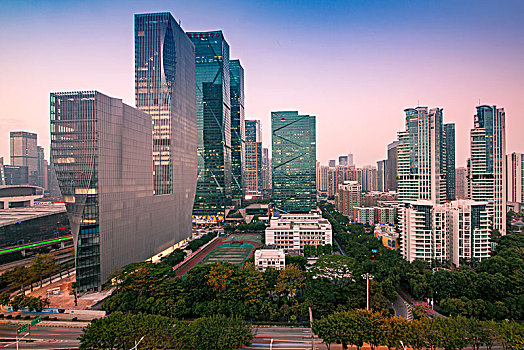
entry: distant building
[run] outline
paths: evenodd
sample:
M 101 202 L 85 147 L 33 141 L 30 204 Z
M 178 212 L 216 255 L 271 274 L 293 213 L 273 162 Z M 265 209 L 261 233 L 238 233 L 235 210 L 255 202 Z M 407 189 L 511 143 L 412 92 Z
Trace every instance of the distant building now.
M 320 196 L 328 196 L 329 176 L 329 169 L 331 169 L 327 166 L 320 165 L 320 162 L 317 162 L 317 180 L 316 184 L 317 190 L 317 194 Z
M 456 266 L 461 265 L 462 261 L 475 259 L 480 261 L 489 257 L 491 252 L 489 214 L 486 202 L 476 202 L 468 200 L 453 201 L 443 204 L 435 204 L 431 201 L 420 200 L 411 202 L 404 202 L 400 208 L 399 219 L 399 226 L 401 233 L 401 254 L 409 263 L 416 259 L 427 260 L 449 261 Z
M 314 246 L 332 244 L 332 230 L 331 225 L 328 220 L 323 218 L 320 212 L 314 211 L 307 214 L 283 214 L 273 217 L 270 221 L 270 226 L 265 229 L 265 242 L 266 246 L 276 247 L 278 249 L 283 249 L 285 253 L 303 253 L 303 249 L 304 245 L 312 245 Z
M 4 169 L 5 185 L 29 185 L 29 181 L 28 166 L 22 166 L 4 165 Z
M 271 112 L 272 140 L 273 191 L 276 209 L 283 212 L 296 213 L 305 213 L 316 208 L 316 120 L 315 116 L 305 115 L 299 115 L 297 111 Z
M 361 207 L 362 193 L 362 188 L 361 184 L 356 181 L 349 181 L 342 184 L 338 185 L 338 189 L 337 193 L 335 197 L 335 207 L 337 211 L 346 216 L 354 220 L 354 207 Z
M 38 159 L 37 138 L 37 134 L 23 131 L 10 132 L 10 138 L 11 166 L 23 166 L 27 167 L 28 173 L 28 183 L 32 185 L 39 186 L 38 182 Z
M 445 153 L 446 165 L 445 169 L 446 187 L 446 200 L 451 201 L 456 199 L 456 180 L 455 157 L 455 123 L 448 123 L 443 126 L 444 135 Z
M 477 107 L 477 113 L 474 117 L 474 126 L 471 130 L 471 140 L 470 144 L 471 150 L 471 169 L 470 173 L 471 193 L 471 199 L 475 201 L 486 201 L 492 217 L 493 229 L 499 230 L 502 235 L 506 234 L 506 150 L 505 127 L 505 113 L 504 109 L 493 106 L 482 105 Z
M 373 225 L 376 224 L 391 225 L 395 225 L 395 216 L 396 212 L 395 208 L 391 207 L 381 207 L 376 206 L 372 207 L 353 207 L 353 213 L 351 216 L 352 221 L 357 223 Z
M 0 186 L 6 185 L 5 184 L 4 167 L 3 157 L 0 157 Z
M 336 165 L 336 160 L 329 160 L 329 167 L 335 167 Z
M 375 190 L 382 192 L 386 192 L 387 190 L 386 173 L 387 175 L 387 160 L 381 160 L 377 162 L 377 189 Z
M 387 150 L 386 173 L 386 191 L 397 191 L 397 157 L 398 141 L 394 141 L 387 146 Z
M 468 187 L 467 168 L 463 167 L 459 167 L 461 168 L 456 168 L 456 183 L 455 187 L 456 197 L 459 199 L 469 199 L 468 196 Z
M 346 166 L 348 165 L 348 156 L 346 155 L 342 155 L 344 156 L 339 156 L 339 157 L 338 161 L 339 165 Z
M 262 148 L 262 176 L 261 174 L 262 180 L 262 190 L 265 191 L 271 190 L 271 168 L 270 163 L 269 152 L 268 148 Z
M 246 120 L 245 123 L 246 145 L 246 158 L 244 174 L 245 193 L 246 195 L 257 196 L 261 195 L 263 182 L 262 173 L 262 134 L 260 120 Z
M 507 168 L 507 202 L 519 203 L 524 204 L 524 154 L 518 153 L 507 154 L 507 162 L 506 160 Z
M 255 267 L 258 271 L 264 272 L 268 267 L 273 268 L 276 270 L 281 270 L 285 268 L 285 254 L 283 249 L 259 249 L 255 251 L 254 257 Z
M 373 166 L 364 166 L 362 169 L 362 178 L 361 182 L 362 186 L 362 190 L 363 192 L 367 192 L 376 191 L 377 189 L 377 168 Z

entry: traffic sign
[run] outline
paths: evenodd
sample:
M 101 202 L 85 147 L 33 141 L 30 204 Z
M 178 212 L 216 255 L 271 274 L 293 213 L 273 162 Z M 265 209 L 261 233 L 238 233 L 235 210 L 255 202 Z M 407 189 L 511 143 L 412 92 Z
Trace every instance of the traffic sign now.
M 41 318 L 39 315 L 38 317 L 32 320 L 30 324 L 31 327 L 41 322 Z
M 29 328 L 29 324 L 24 324 L 26 325 L 23 325 L 17 329 L 17 335 L 28 330 Z

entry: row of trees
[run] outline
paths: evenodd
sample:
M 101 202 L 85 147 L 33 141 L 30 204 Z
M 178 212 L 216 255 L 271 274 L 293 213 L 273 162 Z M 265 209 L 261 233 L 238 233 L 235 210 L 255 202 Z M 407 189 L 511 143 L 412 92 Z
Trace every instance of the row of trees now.
M 187 248 L 193 252 L 194 252 L 202 246 L 209 242 L 217 236 L 217 232 L 210 232 L 202 237 L 194 240 L 192 240 L 188 243 Z
M 11 290 L 19 288 L 22 290 L 29 285 L 32 288 L 35 283 L 42 285 L 45 278 L 49 277 L 61 271 L 61 266 L 57 264 L 53 256 L 51 255 L 36 255 L 32 260 L 30 267 L 18 266 L 6 272 L 0 276 L 0 289 L 12 291 Z
M 262 232 L 265 230 L 266 226 L 264 222 L 252 222 L 254 223 L 245 224 L 247 223 L 242 223 L 231 225 L 233 224 L 228 224 L 224 226 L 224 231 L 227 232 Z
M 372 234 L 368 234 L 362 225 L 349 223 L 348 218 L 335 211 L 331 204 L 322 204 L 323 214 L 330 221 L 336 238 L 347 254 L 363 266 L 366 271 L 371 273 L 377 281 L 392 283 L 395 289 L 405 291 L 418 300 L 433 299 L 443 313 L 456 316 L 475 317 L 486 320 L 493 319 L 500 320 L 508 318 L 520 320 L 524 318 L 524 250 L 524 234 L 511 234 L 496 239 L 497 246 L 491 257 L 480 262 L 472 261 L 454 270 L 436 268 L 443 266 L 440 262 L 415 261 L 411 263 L 404 260 L 398 251 L 393 251 L 384 247 Z
M 524 327 L 521 323 L 503 321 L 498 323 L 493 321 L 483 321 L 473 318 L 455 317 L 430 319 L 426 317 L 410 322 L 398 317 L 388 317 L 382 313 L 363 310 L 336 312 L 313 323 L 313 332 L 322 339 L 329 349 L 333 343 L 342 344 L 343 349 L 347 349 L 349 345 L 356 346 L 359 350 L 366 342 L 373 349 L 379 346 L 386 346 L 390 349 L 394 348 L 398 349 L 408 347 L 415 349 L 443 349 L 448 350 L 463 349 L 469 346 L 477 350 L 483 345 L 490 349 L 496 344 L 502 345 L 504 349 L 522 349 L 524 345 Z
M 33 297 L 22 294 L 17 295 L 10 299 L 9 293 L 5 292 L 0 295 L 0 303 L 3 305 L 8 305 L 12 307 L 14 312 L 22 308 L 27 307 L 31 311 L 41 312 L 43 308 L 47 307 L 50 303 L 49 299 L 45 298 L 37 297 Z
M 104 318 L 93 320 L 84 330 L 80 338 L 81 344 L 79 349 L 196 349 L 237 349 L 250 345 L 253 337 L 249 327 L 239 318 L 235 317 L 230 318 L 220 315 L 216 315 L 197 319 L 193 322 L 181 322 L 168 317 L 142 314 L 133 315 L 116 312 Z
M 325 245 L 320 245 L 316 246 L 312 245 L 304 245 L 303 252 L 305 257 L 320 257 L 324 255 L 331 255 L 333 251 L 332 246 L 331 244 L 327 244 Z

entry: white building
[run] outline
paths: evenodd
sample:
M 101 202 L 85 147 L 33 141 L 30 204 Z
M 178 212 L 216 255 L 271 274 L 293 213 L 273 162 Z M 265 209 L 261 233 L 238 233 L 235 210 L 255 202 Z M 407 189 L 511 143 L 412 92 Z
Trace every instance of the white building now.
M 515 203 L 524 203 L 524 154 L 517 153 L 513 153 L 507 155 L 507 201 Z
M 428 260 L 450 261 L 456 266 L 460 265 L 460 259 L 474 259 L 481 260 L 490 257 L 490 223 L 488 202 L 476 202 L 469 200 L 460 200 L 449 202 L 445 204 L 436 204 L 430 201 L 418 200 L 419 201 L 405 202 L 399 209 L 399 225 L 401 232 L 401 253 L 404 258 L 412 263 L 415 259 Z
M 331 225 L 327 219 L 322 218 L 320 212 L 312 211 L 307 214 L 284 214 L 274 217 L 270 220 L 270 226 L 265 229 L 265 244 L 268 246 L 273 246 L 279 249 L 283 249 L 285 253 L 295 252 L 299 253 L 303 252 L 304 244 L 316 246 L 321 245 L 332 244 L 332 229 Z
M 285 255 L 284 250 L 280 249 L 260 249 L 255 251 L 254 257 L 255 263 L 255 268 L 262 272 L 266 270 L 269 267 L 273 268 L 277 270 L 285 269 Z

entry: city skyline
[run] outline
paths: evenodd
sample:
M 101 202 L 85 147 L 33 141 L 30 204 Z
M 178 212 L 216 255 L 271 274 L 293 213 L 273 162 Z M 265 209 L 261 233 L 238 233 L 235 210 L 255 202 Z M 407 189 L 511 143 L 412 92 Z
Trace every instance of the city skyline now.
M 507 153 L 523 151 L 524 141 L 517 133 L 524 128 L 524 120 L 518 116 L 523 104 L 517 96 L 523 87 L 524 71 L 519 64 L 524 57 L 523 26 L 518 17 L 524 5 L 515 3 L 493 4 L 475 2 L 475 6 L 465 3 L 366 6 L 333 2 L 328 4 L 306 3 L 301 7 L 288 4 L 228 3 L 221 5 L 203 2 L 197 9 L 186 1 L 173 6 L 161 1 L 154 9 L 136 4 L 106 4 L 95 2 L 61 5 L 46 2 L 0 4 L 7 34 L 0 39 L 0 47 L 9 47 L 11 54 L 0 59 L 3 65 L 10 67 L 0 85 L 6 108 L 0 122 L 0 134 L 5 136 L 0 144 L 0 155 L 7 159 L 9 155 L 8 132 L 22 130 L 37 133 L 49 158 L 48 92 L 96 88 L 109 95 L 121 96 L 126 103 L 134 106 L 133 75 L 133 14 L 142 12 L 171 11 L 185 31 L 222 30 L 232 47 L 231 56 L 240 58 L 246 73 L 246 119 L 261 119 L 264 145 L 270 146 L 270 111 L 291 109 L 306 110 L 318 118 L 318 160 L 323 164 L 341 154 L 354 153 L 357 166 L 368 165 L 385 158 L 387 144 L 394 140 L 403 123 L 403 109 L 417 104 L 442 107 L 447 122 L 456 123 L 456 167 L 464 166 L 469 153 L 469 132 L 476 105 L 481 104 L 503 106 L 507 114 Z M 495 45 L 497 51 L 479 55 L 480 45 Z M 436 83 L 423 85 L 408 82 L 420 76 Z M 61 32 L 59 41 L 43 38 L 49 31 Z M 35 103 L 20 109 L 29 93 Z M 441 18 L 436 26 L 420 26 L 428 21 Z M 486 21 L 495 13 L 499 16 L 497 21 Z M 410 51 L 416 43 L 417 56 Z M 75 13 L 75 16 L 59 17 L 66 13 Z M 92 8 L 97 8 L 97 16 L 93 16 Z M 329 59 L 330 65 L 318 64 Z M 320 48 L 310 52 L 313 44 Z M 369 135 L 374 135 L 377 140 L 370 141 Z M 266 30 L 259 30 L 264 21 Z M 308 68 L 310 74 L 302 74 Z

